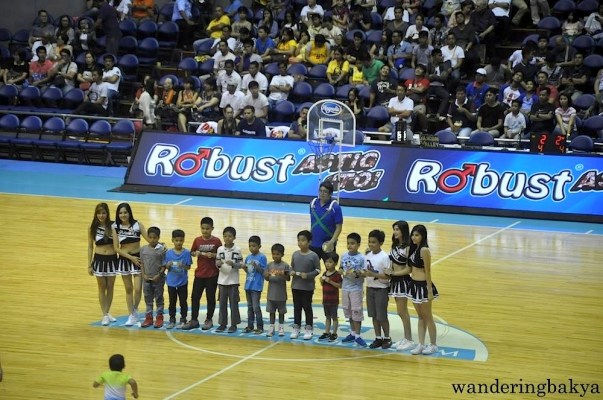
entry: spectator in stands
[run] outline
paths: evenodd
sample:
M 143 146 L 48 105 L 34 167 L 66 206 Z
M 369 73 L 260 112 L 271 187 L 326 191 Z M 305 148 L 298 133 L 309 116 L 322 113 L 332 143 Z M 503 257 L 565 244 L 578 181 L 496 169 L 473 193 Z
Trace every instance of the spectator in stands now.
M 549 3 L 547 0 L 530 0 L 530 8 L 532 21 L 534 26 L 537 26 L 540 21 L 540 17 L 546 17 L 551 15 Z
M 548 76 L 548 83 L 557 86 L 561 85 L 561 80 L 563 73 L 563 68 L 557 64 L 555 54 L 551 52 L 548 53 L 545 59 L 545 63 L 540 69 L 540 71 L 546 72 Z
M 461 76 L 461 68 L 463 64 L 465 56 L 464 50 L 456 44 L 456 38 L 453 32 L 449 32 L 447 39 L 447 46 L 442 47 L 441 49 L 444 61 L 449 61 L 452 69 L 451 77 L 457 80 L 459 80 Z
M 521 49 L 516 50 L 509 56 L 507 65 L 509 69 L 513 69 L 516 66 L 521 63 L 524 58 L 526 53 L 530 52 L 535 52 L 537 45 L 531 40 L 526 42 L 522 45 Z M 538 60 L 532 59 L 532 63 L 536 64 Z
M 48 36 L 53 37 L 55 33 L 55 27 L 50 23 L 49 19 L 49 15 L 47 11 L 43 9 L 38 11 L 38 15 L 34 24 L 31 30 L 29 40 L 29 46 L 32 47 L 34 42 L 42 40 L 43 37 Z
M 192 18 L 192 5 L 190 0 L 175 0 L 172 15 L 172 21 L 177 23 L 179 30 L 178 44 L 177 47 L 186 50 L 190 49 L 192 42 L 195 23 Z
M 513 74 L 512 78 L 510 83 L 502 86 L 499 92 L 499 98 L 498 100 L 508 107 L 510 107 L 513 100 L 518 99 L 522 93 L 522 89 L 523 73 L 519 71 Z
M 119 42 L 122 37 L 122 33 L 119 27 L 119 18 L 116 9 L 105 0 L 99 0 L 99 9 L 97 19 L 95 25 L 95 29 L 102 29 L 105 36 L 106 42 L 105 48 L 107 53 L 117 55 L 118 53 Z M 109 108 L 111 111 L 111 104 L 109 104 Z M 109 99 L 109 103 L 111 103 L 111 99 Z
M 388 29 L 383 29 L 381 36 L 381 41 L 372 45 L 369 51 L 370 55 L 376 59 L 386 64 L 388 63 L 388 57 L 387 52 L 392 43 L 392 38 L 393 32 Z
M 27 79 L 29 67 L 26 61 L 26 53 L 25 49 L 19 49 L 13 53 L 13 62 L 5 68 L 0 68 L 0 84 L 7 84 L 20 85 Z
M 547 88 L 549 96 L 549 103 L 555 104 L 558 95 L 558 91 L 556 85 L 553 85 L 548 82 L 548 74 L 542 70 L 537 73 L 537 83 L 538 85 L 536 91 L 538 95 L 543 88 Z
M 490 88 L 485 95 L 485 102 L 479 109 L 477 115 L 477 129 L 473 132 L 482 131 L 490 133 L 494 138 L 498 138 L 503 133 L 503 127 L 504 113 L 505 109 L 504 105 L 497 100 L 496 89 Z
M 467 25 L 471 25 L 470 19 L 475 7 L 474 1 L 470 0 L 465 0 L 461 2 L 461 9 L 454 12 L 450 17 L 448 23 L 448 28 L 451 29 L 459 24 L 459 20 L 456 16 L 460 13 L 463 13 L 464 15 L 463 23 Z
M 154 111 L 158 119 L 157 124 L 161 129 L 163 123 L 169 123 L 177 120 L 177 108 L 176 104 L 177 98 L 177 94 L 173 86 L 172 78 L 166 78 L 163 83 L 163 89 L 159 100 Z
M 281 35 L 275 48 L 270 49 L 270 58 L 266 61 L 273 62 L 278 62 L 287 61 L 290 57 L 294 56 L 297 44 L 294 38 L 293 30 L 290 28 L 283 28 Z
M 453 17 L 453 16 L 457 11 L 461 11 L 461 1 L 459 0 L 446 0 L 442 2 L 441 10 L 440 10 L 442 17 L 446 16 L 447 17 Z
M 299 40 L 297 44 L 294 56 L 289 58 L 289 64 L 301 63 L 305 61 L 306 55 L 306 50 L 307 46 L 310 41 L 309 33 L 305 30 L 300 32 Z
M 419 34 L 419 40 L 417 46 L 415 46 L 412 53 L 412 57 L 411 64 L 412 68 L 416 68 L 417 65 L 422 65 L 427 66 L 431 58 L 431 54 L 433 50 L 433 46 L 428 43 L 428 35 L 429 35 L 427 31 L 421 31 Z
M 262 60 L 261 56 L 257 53 L 252 39 L 246 39 L 243 43 L 243 54 L 239 58 L 237 65 L 237 71 L 241 74 L 247 73 L 252 62 L 258 62 L 261 66 Z
M 356 5 L 351 8 L 351 12 L 349 24 L 348 29 L 350 31 L 355 30 L 359 30 L 365 32 L 369 32 L 372 28 L 372 19 L 369 11 L 365 10 L 362 6 Z
M 402 84 L 397 86 L 397 95 L 391 98 L 387 107 L 390 118 L 390 122 L 379 128 L 378 131 L 380 132 L 392 134 L 395 126 L 398 121 L 401 120 L 406 123 L 406 129 L 409 134 L 412 134 L 411 130 L 412 114 L 414 106 L 414 102 L 406 95 L 407 88 Z M 387 137 L 380 136 L 380 139 L 387 139 Z
M 334 86 L 338 86 L 347 83 L 348 79 L 349 69 L 349 62 L 343 58 L 343 49 L 339 47 L 335 47 L 332 52 L 332 58 L 328 65 L 326 73 L 328 82 Z
M 145 128 L 156 128 L 155 112 L 156 102 L 156 98 L 155 91 L 156 83 L 154 79 L 148 79 L 144 84 L 143 88 L 143 92 L 138 100 L 138 107 L 142 113 L 143 123 Z
M 237 11 L 238 19 L 231 24 L 232 28 L 232 36 L 236 38 L 240 38 L 240 32 L 241 28 L 246 28 L 250 33 L 253 28 L 252 22 L 248 19 L 248 9 L 244 6 L 240 6 Z M 234 14 L 231 18 L 232 19 L 234 18 Z
M 434 49 L 431 55 L 430 61 L 427 67 L 427 76 L 430 82 L 430 86 L 428 92 L 428 96 L 434 96 L 438 99 L 439 104 L 436 116 L 441 121 L 445 119 L 444 115 L 448 109 L 450 96 L 449 91 L 450 84 L 453 79 L 449 78 L 451 70 L 450 63 L 449 61 L 444 62 L 441 49 Z
M 358 89 L 356 87 L 352 87 L 348 92 L 347 100 L 345 102 L 350 108 L 354 114 L 356 121 L 356 126 L 364 126 L 365 117 L 364 112 L 364 107 L 360 98 Z
M 426 76 L 427 66 L 420 64 L 415 69 L 415 76 L 413 79 L 409 79 L 404 82 L 404 85 L 407 89 L 407 96 L 413 101 L 414 105 L 413 111 L 414 111 L 416 131 L 427 132 L 427 120 L 426 115 L 427 111 L 426 107 L 427 99 L 427 95 L 430 84 L 429 80 Z
M 581 20 L 576 18 L 575 14 L 572 10 L 567 16 L 565 20 L 562 25 L 562 35 L 570 45 L 574 38 L 581 34 L 584 30 L 584 26 Z
M 43 45 L 36 49 L 37 61 L 32 60 L 29 65 L 29 85 L 38 87 L 42 91 L 44 91 L 53 79 L 53 64 L 46 56 L 46 49 Z
M 401 69 L 410 65 L 412 58 L 412 45 L 409 43 L 403 40 L 402 31 L 394 31 L 392 35 L 392 45 L 388 49 L 387 53 L 388 57 L 388 64 L 392 70 L 396 70 Z
M 543 87 L 540 91 L 537 102 L 532 107 L 529 114 L 530 124 L 528 132 L 547 132 L 551 133 L 553 131 L 555 123 L 555 106 L 548 101 L 549 97 L 549 90 L 547 87 Z
M 279 74 L 272 77 L 269 88 L 270 92 L 268 100 L 271 108 L 272 108 L 280 101 L 287 100 L 289 93 L 293 87 L 294 83 L 294 78 L 287 73 L 287 69 L 288 65 L 286 62 L 279 62 Z
M 448 32 L 448 28 L 444 25 L 445 17 L 441 14 L 436 14 L 433 20 L 433 27 L 429 31 L 429 38 L 432 46 L 438 49 L 446 45 L 446 37 Z
M 113 113 L 113 101 L 119 94 L 119 86 L 122 78 L 121 71 L 119 67 L 115 66 L 115 57 L 110 54 L 106 54 L 103 58 L 104 62 L 104 68 L 102 74 L 102 78 L 103 82 L 107 83 L 108 109 L 110 113 Z
M 301 20 L 305 25 L 309 27 L 311 23 L 311 18 L 310 20 L 312 14 L 317 14 L 321 16 L 321 19 L 324 15 L 324 11 L 321 5 L 318 5 L 316 0 L 308 0 L 307 5 L 303 7 L 300 13 Z
M 386 106 L 390 99 L 397 94 L 396 89 L 398 85 L 397 79 L 392 79 L 390 76 L 390 67 L 387 65 L 382 65 L 379 73 L 379 77 L 375 80 L 373 82 L 370 87 L 369 104 L 369 108 L 379 105 Z
M 534 104 L 538 103 L 538 96 L 535 92 L 535 84 L 533 80 L 527 80 L 524 87 L 525 91 L 520 95 L 519 100 L 521 102 L 520 111 L 526 115 L 530 113 Z
M 555 115 L 556 125 L 553 131 L 553 134 L 566 136 L 572 139 L 576 132 L 575 117 L 576 119 L 576 110 L 572 106 L 571 97 L 568 93 L 562 92 L 559 95 L 559 106 L 555 110 Z
M 238 124 L 237 129 L 235 134 L 244 136 L 261 137 L 266 137 L 266 127 L 263 121 L 255 116 L 255 111 L 253 106 L 248 105 L 243 108 L 243 117 Z
M 368 48 L 364 42 L 364 38 L 362 32 L 358 31 L 353 33 L 353 41 L 347 46 L 345 58 L 350 64 L 356 64 L 360 59 L 361 55 L 368 53 Z M 393 35 L 392 38 L 393 41 Z
M 373 59 L 370 54 L 366 54 L 361 56 L 362 70 L 364 79 L 368 84 L 372 84 L 379 76 L 381 69 L 384 65 L 381 61 Z
M 45 34 L 42 39 L 35 42 L 32 47 L 32 51 L 34 55 L 30 61 L 37 61 L 37 47 L 44 47 L 46 50 L 46 58 L 51 61 L 56 60 L 56 48 L 53 43 L 54 36 L 50 34 Z
M 255 42 L 255 48 L 258 54 L 261 56 L 262 60 L 269 60 L 270 58 L 271 49 L 276 47 L 274 40 L 268 36 L 269 31 L 267 27 L 262 26 L 258 28 L 258 36 Z
M 225 12 L 229 17 L 231 21 L 238 20 L 236 19 L 241 17 L 238 14 L 243 4 L 240 0 L 230 0 L 230 4 L 226 7 Z
M 584 28 L 585 28 L 586 32 L 590 35 L 596 40 L 603 38 L 603 3 L 600 3 L 599 7 L 598 12 L 594 12 L 590 14 L 586 20 Z
M 465 87 L 459 86 L 456 90 L 455 101 L 450 106 L 448 110 L 447 117 L 448 129 L 460 138 L 469 138 L 475 126 L 475 122 L 477 118 L 475 106 L 470 99 L 467 99 Z
M 75 87 L 78 70 L 76 63 L 72 61 L 72 57 L 71 52 L 67 49 L 63 49 L 60 53 L 61 59 L 54 65 L 52 74 L 54 76 L 52 85 L 61 89 L 65 93 L 66 93 Z
M 243 102 L 243 109 L 247 106 L 251 106 L 254 107 L 255 117 L 262 120 L 266 123 L 267 117 L 268 119 L 269 103 L 267 97 L 262 93 L 260 92 L 259 85 L 257 81 L 250 81 L 248 85 L 248 91 Z
M 364 76 L 363 71 L 363 66 L 360 62 L 356 64 L 350 64 L 350 68 L 349 79 L 348 83 L 355 86 L 360 85 L 368 85 L 368 83 Z
M 461 69 L 467 75 L 472 75 L 476 67 L 479 63 L 479 56 L 476 45 L 476 34 L 472 24 L 464 24 L 465 18 L 465 14 L 461 13 L 457 13 L 455 17 L 458 23 L 456 26 L 449 30 L 449 34 L 454 34 L 456 45 L 463 49 L 464 54 L 464 58 Z
M 234 113 L 235 117 L 239 117 L 240 114 L 243 107 L 245 96 L 238 88 L 236 83 L 232 82 L 227 85 L 227 90 L 222 93 L 219 106 L 222 110 L 228 105 L 232 106 Z
M 131 12 L 132 18 L 138 22 L 148 19 L 155 19 L 155 0 L 132 0 Z
M 291 139 L 296 139 L 305 140 L 307 136 L 307 116 L 309 108 L 305 106 L 300 109 L 298 118 L 291 123 L 289 131 L 287 137 Z
M 206 32 L 208 36 L 215 39 L 219 39 L 222 34 L 222 28 L 227 25 L 231 24 L 229 16 L 225 14 L 221 6 L 215 6 L 214 18 L 211 20 L 206 28 Z
M 496 41 L 499 40 L 494 33 L 497 22 L 496 18 L 492 11 L 488 7 L 487 0 L 476 0 L 475 5 L 475 10 L 471 13 L 471 17 L 469 22 L 473 27 L 477 35 L 480 44 L 486 46 L 486 54 L 489 58 L 494 55 Z
M 412 44 L 414 49 L 419 42 L 419 33 L 424 31 L 428 35 L 430 30 L 424 25 L 424 21 L 425 17 L 419 13 L 415 20 L 415 24 L 409 26 L 405 34 L 405 40 Z
M 541 35 L 538 39 L 536 48 L 534 54 L 535 60 L 537 65 L 540 66 L 544 65 L 546 57 L 549 53 L 548 43 L 548 39 L 545 35 Z
M 262 19 L 256 24 L 256 28 L 263 26 L 268 29 L 268 36 L 274 40 L 278 35 L 279 28 L 277 23 L 274 18 L 271 9 L 265 8 L 262 12 Z
M 512 72 L 521 72 L 522 76 L 525 80 L 529 79 L 533 79 L 540 68 L 536 64 L 534 58 L 534 51 L 530 48 L 526 48 L 522 50 L 522 58 L 519 64 L 515 65 Z
M 65 44 L 71 44 L 75 37 L 75 31 L 73 28 L 73 23 L 71 17 L 68 15 L 62 15 L 59 19 L 59 24 L 54 33 L 57 38 L 60 35 L 67 35 L 68 39 Z
M 213 57 L 214 61 L 213 72 L 215 77 L 218 77 L 225 72 L 226 68 L 227 61 L 231 61 L 233 66 L 236 56 L 232 52 L 229 47 L 227 41 L 220 41 L 218 46 L 218 50 Z
M 76 30 L 73 45 L 75 52 L 77 53 L 85 51 L 86 52 L 91 51 L 96 42 L 96 35 L 94 29 L 92 29 L 90 20 L 83 18 L 78 21 L 78 29 Z
M 418 13 L 419 9 L 421 6 L 421 0 L 402 0 L 402 6 L 403 8 L 409 15 L 410 16 L 415 14 Z
M 234 51 L 233 51 L 235 55 L 236 56 L 240 58 L 244 53 L 244 44 L 245 42 L 250 40 L 252 45 L 252 49 L 254 47 L 254 43 L 252 37 L 251 39 L 250 31 L 249 29 L 245 27 L 241 27 L 239 31 L 239 35 L 234 46 Z
M 259 84 L 259 89 L 261 94 L 266 94 L 268 89 L 268 80 L 264 74 L 260 70 L 260 64 L 257 62 L 251 62 L 249 68 L 249 73 L 244 75 L 242 79 L 241 86 L 241 91 L 246 94 L 248 94 L 247 89 L 250 82 L 254 81 Z
M 595 94 L 597 102 L 599 105 L 599 109 L 603 111 L 603 69 L 600 69 L 597 74 L 594 80 L 593 89 L 593 93 Z
M 322 27 L 318 33 L 324 35 L 328 43 L 332 46 L 336 45 L 337 42 L 343 38 L 343 34 L 342 30 L 338 27 L 334 25 L 332 16 L 325 16 L 322 25 Z
M 196 104 L 198 97 L 199 93 L 193 88 L 194 83 L 192 78 L 188 77 L 184 79 L 183 88 L 179 93 L 176 105 L 178 109 L 178 127 L 180 132 L 188 132 L 188 127 L 187 125 L 188 121 L 192 116 L 192 107 Z
M 285 28 L 291 28 L 294 34 L 294 38 L 298 41 L 300 33 L 303 30 L 307 31 L 307 27 L 302 23 L 296 15 L 293 10 L 289 9 L 284 13 L 284 19 L 281 25 L 281 30 Z
M 479 109 L 483 104 L 485 100 L 485 95 L 486 91 L 491 87 L 486 81 L 486 77 L 487 73 L 484 68 L 478 68 L 475 73 L 475 80 L 467 84 L 466 89 L 466 95 L 469 100 L 473 103 L 476 109 Z
M 233 108 L 228 104 L 223 111 L 223 118 L 218 121 L 217 130 L 217 134 L 222 135 L 233 136 L 236 134 L 236 130 L 239 123 L 239 119 L 235 118 Z
M 569 94 L 573 103 L 580 95 L 581 95 L 589 90 L 588 84 L 589 70 L 583 65 L 584 54 L 580 53 L 576 53 L 574 60 L 574 65 L 563 69 L 563 74 L 562 74 L 560 90 L 561 90 Z
M 93 70 L 101 70 L 96 62 L 94 55 L 89 51 L 85 53 L 84 59 L 84 63 L 79 69 L 77 77 L 77 81 L 80 89 L 84 90 L 88 90 L 92 82 L 93 82 L 92 73 Z
M 231 36 L 231 29 L 232 29 L 230 25 L 225 25 L 222 29 L 222 34 L 219 39 L 215 39 L 210 50 L 210 54 L 213 55 L 219 50 L 219 43 L 226 40 L 228 47 L 234 54 L 237 44 L 237 39 Z M 193 47 L 196 53 L 200 52 L 198 49 L 204 39 L 199 39 L 193 43 Z
M 344 0 L 333 0 L 332 15 L 333 22 L 336 27 L 343 31 L 347 30 L 349 21 L 350 10 L 346 1 Z
M 242 79 L 240 75 L 234 70 L 234 61 L 229 59 L 224 62 L 224 69 L 218 72 L 216 82 L 217 80 L 217 86 L 220 92 L 223 93 L 227 91 L 227 85 L 236 85 L 237 90 L 241 90 L 242 84 Z
M 215 78 L 208 78 L 203 83 L 203 88 L 194 104 L 195 110 L 195 114 L 199 114 L 203 120 L 216 121 L 222 114 L 219 108 L 220 96 Z
M 110 5 L 114 7 L 117 12 L 118 19 L 119 21 L 123 21 L 124 19 L 128 18 L 131 13 L 132 4 L 132 0 L 123 0 L 117 1 L 113 0 L 115 1 L 109 2 Z
M 396 31 L 400 31 L 403 38 L 408 28 L 408 21 L 403 20 L 404 11 L 401 6 L 397 6 L 393 8 L 393 19 L 387 20 L 384 16 L 384 21 L 386 21 L 384 27 L 391 30 L 392 32 Z M 386 13 L 387 15 L 387 10 Z
M 526 128 L 527 122 L 524 114 L 520 112 L 521 103 L 519 99 L 516 99 L 511 102 L 510 112 L 505 116 L 503 124 L 504 130 L 504 134 L 500 137 L 503 139 L 508 139 L 519 140 Z
M 71 45 L 67 44 L 69 39 L 67 35 L 65 34 L 61 34 L 56 37 L 56 41 L 54 45 L 55 59 L 52 61 L 59 61 L 61 57 L 61 51 L 64 50 L 68 50 L 72 55 L 73 53 L 73 48 Z
M 511 73 L 507 66 L 501 63 L 500 57 L 496 56 L 490 58 L 490 63 L 485 66 L 484 68 L 486 72 L 486 81 L 491 86 L 489 87 L 500 88 L 504 84 L 509 81 L 511 77 Z
M 108 116 L 108 106 L 107 83 L 103 82 L 101 73 L 97 70 L 92 71 L 93 82 L 87 92 L 83 103 L 80 104 L 73 112 L 73 114 L 82 115 L 93 115 Z
M 325 38 L 322 34 L 317 34 L 314 39 L 307 44 L 306 49 L 306 62 L 309 66 L 320 65 L 327 65 L 328 61 L 328 57 L 330 52 L 330 47 Z
M 571 66 L 576 53 L 575 47 L 569 46 L 566 41 L 561 35 L 555 37 L 555 45 L 552 51 L 555 55 L 558 65 L 562 67 Z

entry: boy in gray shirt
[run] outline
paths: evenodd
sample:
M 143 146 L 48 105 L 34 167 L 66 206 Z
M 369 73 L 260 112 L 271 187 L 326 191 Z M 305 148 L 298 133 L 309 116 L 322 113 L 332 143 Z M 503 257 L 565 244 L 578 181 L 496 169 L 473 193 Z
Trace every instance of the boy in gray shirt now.
M 165 246 L 159 243 L 160 233 L 160 229 L 156 227 L 150 227 L 148 230 L 148 236 L 149 240 L 148 245 L 141 247 L 140 254 L 140 258 L 143 264 L 142 269 L 143 291 L 146 307 L 146 315 L 141 327 L 144 328 L 153 325 L 153 304 L 155 301 L 157 308 L 157 314 L 154 326 L 156 328 L 161 328 L 163 324 L 164 301 L 165 269 L 164 262 Z
M 272 246 L 271 250 L 273 261 L 267 265 L 267 269 L 264 273 L 264 277 L 268 283 L 267 302 L 266 311 L 270 316 L 270 325 L 267 336 L 272 337 L 275 332 L 275 327 L 276 313 L 278 310 L 279 316 L 279 321 L 278 336 L 284 336 L 284 315 L 286 312 L 286 301 L 287 299 L 286 282 L 290 280 L 290 266 L 281 260 L 284 255 L 284 245 L 277 243 Z

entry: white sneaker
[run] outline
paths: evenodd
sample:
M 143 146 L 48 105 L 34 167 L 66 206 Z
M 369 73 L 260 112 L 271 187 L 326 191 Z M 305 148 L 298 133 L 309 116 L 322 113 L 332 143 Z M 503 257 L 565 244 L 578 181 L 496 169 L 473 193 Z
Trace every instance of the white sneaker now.
M 278 331 L 278 335 L 280 336 L 284 336 L 285 334 L 284 328 L 283 326 L 279 326 Z
M 305 332 L 303 338 L 303 340 L 309 340 L 312 338 L 313 334 L 313 330 L 311 326 L 307 325 L 305 328 Z
M 296 324 L 293 329 L 293 331 L 290 335 L 290 338 L 293 339 L 297 339 L 299 337 L 300 329 Z
M 438 349 L 437 345 L 429 344 L 431 345 L 424 346 L 426 347 L 422 350 L 422 354 L 425 355 L 430 355 L 438 351 Z
M 397 350 L 403 351 L 413 349 L 417 345 L 414 341 L 410 340 L 404 339 L 398 347 Z
M 131 314 L 128 318 L 125 324 L 125 326 L 131 326 L 135 325 L 138 321 L 137 317 L 133 314 Z
M 108 315 L 104 315 L 106 316 L 103 316 L 101 323 L 104 326 L 106 326 L 110 324 L 110 319 Z
M 115 318 L 109 313 L 108 312 L 107 317 L 108 317 L 110 322 L 112 322 L 112 323 L 117 321 L 116 318 Z
M 274 335 L 275 329 L 274 325 L 270 325 L 266 336 L 268 337 L 272 337 Z
M 422 354 L 423 351 L 425 347 L 423 345 L 419 344 L 410 352 L 413 355 L 417 355 Z

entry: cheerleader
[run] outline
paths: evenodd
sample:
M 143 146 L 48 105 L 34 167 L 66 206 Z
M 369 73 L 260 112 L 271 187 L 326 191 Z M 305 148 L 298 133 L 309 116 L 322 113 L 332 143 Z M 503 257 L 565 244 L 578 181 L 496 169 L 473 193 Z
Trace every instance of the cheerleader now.
M 101 323 L 105 326 L 116 321 L 109 313 L 113 298 L 115 278 L 116 278 L 117 256 L 114 246 L 111 227 L 112 223 L 109 216 L 109 206 L 105 203 L 100 203 L 96 206 L 93 219 L 88 232 L 88 274 L 96 277 L 98 288 L 98 296 L 101 309 L 103 316 Z
M 417 345 L 412 340 L 412 335 L 410 317 L 407 306 L 407 302 L 412 284 L 412 280 L 410 276 L 411 271 L 411 267 L 407 266 L 408 251 L 409 245 L 409 224 L 405 221 L 401 220 L 393 223 L 392 247 L 390 253 L 390 258 L 393 268 L 387 272 L 391 276 L 389 296 L 394 298 L 396 303 L 397 312 L 401 319 L 404 330 L 404 339 L 394 344 L 393 348 L 399 350 L 409 350 Z
M 437 352 L 436 338 L 437 334 L 432 312 L 432 301 L 439 296 L 436 288 L 431 279 L 431 254 L 428 246 L 427 231 L 425 225 L 415 225 L 411 231 L 408 264 L 412 269 L 412 280 L 410 293 L 410 297 L 413 303 L 419 318 L 418 326 L 419 338 L 419 344 L 410 353 L 415 355 L 420 354 L 428 355 Z M 429 332 L 430 344 L 426 346 L 424 345 L 425 341 L 426 332 Z
M 148 243 L 149 239 L 146 230 L 142 224 L 134 219 L 130 205 L 127 203 L 120 203 L 117 208 L 115 221 L 112 225 L 112 231 L 113 237 L 119 239 L 113 243 L 115 250 L 119 255 L 119 260 L 116 273 L 122 276 L 126 293 L 126 303 L 130 314 L 125 325 L 130 326 L 134 325 L 138 320 L 138 315 L 137 310 L 141 299 L 142 287 L 141 271 L 142 263 L 140 257 L 140 241 L 141 235 Z

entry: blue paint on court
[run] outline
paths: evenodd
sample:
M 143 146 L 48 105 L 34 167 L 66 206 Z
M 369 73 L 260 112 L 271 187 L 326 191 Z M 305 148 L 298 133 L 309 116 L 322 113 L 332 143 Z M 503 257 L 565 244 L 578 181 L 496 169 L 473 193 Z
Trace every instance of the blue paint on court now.
M 123 185 L 126 167 L 105 167 L 7 160 L 0 160 L 0 192 L 16 194 L 80 198 L 93 200 L 140 202 L 164 204 L 176 204 L 181 203 L 187 206 L 208 207 L 235 209 L 250 209 L 260 211 L 307 214 L 307 205 L 302 203 L 287 203 L 283 202 L 214 197 L 207 197 L 173 194 L 133 193 L 110 191 Z M 513 229 L 562 232 L 580 234 L 603 235 L 603 228 L 601 224 L 484 216 L 367 208 L 345 206 L 345 217 L 352 217 L 394 220 L 401 219 L 420 222 L 430 222 L 436 220 L 440 224 L 464 225 L 497 228 L 503 228 L 520 221 Z

